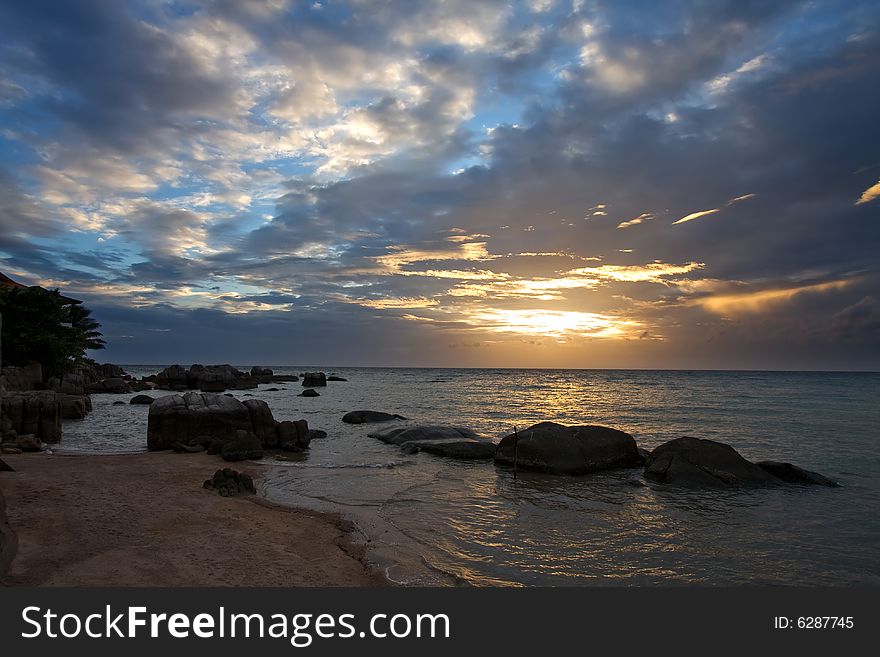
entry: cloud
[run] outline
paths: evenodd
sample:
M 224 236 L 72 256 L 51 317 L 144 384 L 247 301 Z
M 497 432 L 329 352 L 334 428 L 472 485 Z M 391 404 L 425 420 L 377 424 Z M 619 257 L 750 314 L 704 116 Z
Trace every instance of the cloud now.
M 747 194 L 735 197 L 726 202 L 722 207 L 691 213 L 679 219 L 671 225 L 675 225 L 687 222 L 720 212 L 724 208 L 728 207 L 736 203 L 750 199 L 757 195 L 753 193 Z
M 880 197 L 880 180 L 878 182 L 865 190 L 855 204 L 859 205 L 867 203 L 879 197 Z
M 619 223 L 617 227 L 619 229 L 624 229 L 632 227 L 641 224 L 654 218 L 656 216 L 652 213 L 643 213 L 632 219 Z

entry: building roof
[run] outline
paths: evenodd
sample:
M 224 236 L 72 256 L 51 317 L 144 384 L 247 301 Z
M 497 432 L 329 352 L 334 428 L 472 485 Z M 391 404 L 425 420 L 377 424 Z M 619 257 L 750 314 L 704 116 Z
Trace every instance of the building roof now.
M 0 287 L 4 287 L 8 289 L 26 289 L 29 287 L 40 287 L 38 286 L 27 286 L 10 278 L 1 272 L 0 273 Z M 61 295 L 60 300 L 65 304 L 74 305 L 81 304 L 83 301 Z

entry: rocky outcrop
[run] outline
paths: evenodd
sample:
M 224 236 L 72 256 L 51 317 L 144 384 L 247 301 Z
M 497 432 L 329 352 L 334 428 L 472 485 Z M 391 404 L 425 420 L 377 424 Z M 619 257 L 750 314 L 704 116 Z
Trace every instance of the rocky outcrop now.
M 227 461 L 236 461 L 262 459 L 263 455 L 263 447 L 259 438 L 252 432 L 239 429 L 232 438 L 224 443 L 220 451 L 222 458 Z
M 88 393 L 88 388 L 92 381 L 88 380 L 84 374 L 80 373 L 68 373 L 60 376 L 52 377 L 46 381 L 46 385 L 47 389 L 63 394 L 70 395 L 84 395 Z
M 183 395 L 169 395 L 158 398 L 151 404 L 148 419 L 148 450 L 162 450 L 171 449 L 175 443 L 189 444 L 192 439 L 206 435 L 221 439 L 229 439 L 235 436 L 235 432 L 239 430 L 252 431 L 250 412 L 243 403 L 231 397 L 206 393 L 189 392 Z
M 368 434 L 369 436 L 390 444 L 399 445 L 405 452 L 412 453 L 422 451 L 439 456 L 468 460 L 493 458 L 496 447 L 493 442 L 466 428 L 437 425 L 420 425 L 408 427 L 404 426 L 392 427 L 377 430 Z
M 9 570 L 17 550 L 18 544 L 17 536 L 10 525 L 8 521 L 6 510 L 6 501 L 1 490 L 0 492 L 0 582 L 5 577 Z
M 255 366 L 251 368 L 249 375 L 255 381 L 260 384 L 269 383 L 274 381 L 274 374 L 272 369 L 264 367 Z
M 285 451 L 297 452 L 302 451 L 308 447 L 312 438 L 311 432 L 305 419 L 296 421 L 285 421 L 279 422 L 277 426 L 278 446 Z
M 4 367 L 0 371 L 0 388 L 5 388 L 7 392 L 18 392 L 32 390 L 42 387 L 43 377 L 42 368 L 39 363 L 30 363 L 32 364 L 18 367 L 14 366 Z
M 218 365 L 209 365 L 193 364 L 188 370 L 179 364 L 175 364 L 164 369 L 157 374 L 146 379 L 155 382 L 157 388 L 178 391 L 198 389 L 203 392 L 223 392 L 229 389 L 255 389 L 259 383 L 269 381 L 272 377 L 255 377 L 228 364 Z
M 517 433 L 505 436 L 499 444 L 495 457 L 495 463 L 513 465 L 515 460 L 518 468 L 558 474 L 581 475 L 611 469 L 640 466 L 644 463 L 632 435 L 616 429 L 595 425 L 567 426 L 552 422 L 541 422 Z
M 661 483 L 703 488 L 756 487 L 779 485 L 782 481 L 777 477 L 761 467 L 745 459 L 730 445 L 710 440 L 691 437 L 682 437 L 662 444 L 650 452 L 645 469 L 645 477 Z
M 272 448 L 277 446 L 278 442 L 277 424 L 269 407 L 265 401 L 257 399 L 247 399 L 242 404 L 247 408 L 253 433 L 260 439 L 262 445 L 268 448 Z
M 136 405 L 149 405 L 154 404 L 155 398 L 148 395 L 140 394 L 135 396 L 130 399 L 129 404 Z
M 394 420 L 404 420 L 408 419 L 400 415 L 368 410 L 360 410 L 347 413 L 341 418 L 344 423 L 354 424 L 373 423 L 384 422 Z
M 308 387 L 322 387 L 327 385 L 327 379 L 324 372 L 307 372 L 303 374 L 302 385 Z
M 256 493 L 254 482 L 250 475 L 233 470 L 229 468 L 223 468 L 216 471 L 211 479 L 205 480 L 203 487 L 209 490 L 216 491 L 219 495 L 227 497 L 237 495 L 243 493 Z
M 61 402 L 58 395 L 51 391 L 30 391 L 4 395 L 0 399 L 0 409 L 7 420 L 6 424 L 19 435 L 28 434 L 33 434 L 44 442 L 53 443 L 60 441 L 62 433 L 62 423 Z
M 811 485 L 818 485 L 830 487 L 839 487 L 838 483 L 818 473 L 803 469 L 790 463 L 773 461 L 761 461 L 754 464 L 784 482 L 792 484 Z
M 308 447 L 311 433 L 305 420 L 277 422 L 265 401 L 254 399 L 242 401 L 220 394 L 189 392 L 183 395 L 170 395 L 158 398 L 151 404 L 148 419 L 148 450 L 175 449 L 182 452 L 200 451 L 187 448 L 197 446 L 206 448 L 209 454 L 220 454 L 225 458 L 256 458 L 257 444 L 261 450 L 278 448 L 290 451 L 302 451 Z M 248 436 L 255 436 L 256 442 Z
M 86 395 L 64 394 L 57 395 L 61 405 L 61 415 L 62 419 L 84 419 L 88 413 L 92 411 L 92 405 L 90 397 Z
M 88 389 L 90 393 L 107 394 L 130 394 L 132 390 L 129 382 L 121 378 L 106 378 L 90 385 Z

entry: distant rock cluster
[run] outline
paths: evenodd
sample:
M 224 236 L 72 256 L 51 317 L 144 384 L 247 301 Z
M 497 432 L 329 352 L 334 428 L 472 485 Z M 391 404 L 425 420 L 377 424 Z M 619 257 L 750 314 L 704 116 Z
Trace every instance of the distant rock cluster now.
M 299 381 L 298 375 L 275 375 L 270 368 L 254 366 L 248 373 L 227 364 L 217 365 L 208 365 L 194 364 L 187 368 L 176 363 L 164 369 L 155 375 L 145 377 L 145 381 L 155 384 L 157 388 L 175 391 L 198 390 L 205 392 L 224 392 L 228 390 L 240 390 L 253 389 L 262 384 L 274 382 Z
M 262 458 L 266 449 L 278 449 L 291 452 L 302 451 L 308 447 L 313 435 L 305 420 L 289 421 L 276 421 L 267 403 L 257 399 L 248 399 L 243 402 L 228 396 L 208 393 L 188 392 L 183 395 L 168 395 L 157 399 L 149 406 L 147 446 L 150 451 L 173 449 L 180 452 L 206 451 L 212 454 L 220 454 L 227 462 Z

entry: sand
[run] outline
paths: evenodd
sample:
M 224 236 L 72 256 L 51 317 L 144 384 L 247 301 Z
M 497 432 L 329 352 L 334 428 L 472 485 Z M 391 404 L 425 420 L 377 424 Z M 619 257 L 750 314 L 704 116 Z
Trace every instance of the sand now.
M 18 551 L 2 584 L 16 586 L 371 586 L 385 584 L 383 578 L 365 564 L 363 550 L 350 539 L 351 525 L 335 516 L 288 509 L 261 499 L 259 476 L 262 467 L 252 463 L 230 464 L 207 454 L 142 453 L 119 455 L 61 455 L 39 454 L 3 455 L 3 459 L 17 472 L 0 472 L 0 487 L 6 499 L 8 520 L 18 535 Z M 227 498 L 202 488 L 202 482 L 223 466 L 250 473 L 257 480 L 258 494 Z

